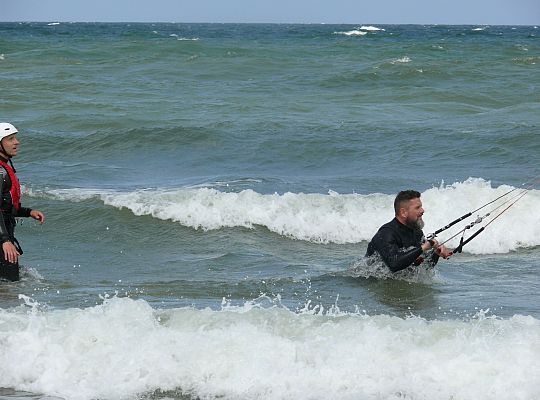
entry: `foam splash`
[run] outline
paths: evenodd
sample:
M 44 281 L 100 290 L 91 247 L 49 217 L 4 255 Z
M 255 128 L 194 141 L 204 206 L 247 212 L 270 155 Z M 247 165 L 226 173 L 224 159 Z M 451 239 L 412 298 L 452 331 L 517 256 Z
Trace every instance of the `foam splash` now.
M 286 193 L 282 194 L 261 194 L 249 189 L 235 193 L 225 192 L 210 188 L 182 188 L 162 190 L 141 190 L 125 192 L 79 189 L 51 190 L 41 193 L 24 189 L 25 194 L 33 196 L 43 195 L 66 201 L 77 201 L 96 199 L 112 207 L 129 209 L 137 216 L 148 215 L 164 220 L 170 220 L 195 229 L 212 230 L 226 228 L 263 226 L 271 231 L 294 239 L 322 243 L 356 243 L 370 240 L 381 225 L 393 219 L 393 200 L 395 195 L 377 194 L 341 194 L 331 191 L 327 194 Z M 500 217 L 474 240 L 464 247 L 464 251 L 476 254 L 505 253 L 519 248 L 540 246 L 540 213 L 534 211 L 540 209 L 540 190 L 530 190 L 528 194 Z M 466 181 L 429 189 L 421 193 L 424 207 L 425 234 L 433 232 L 459 217 L 485 204 L 513 188 L 505 185 L 493 188 L 489 182 L 478 178 L 471 178 Z M 443 241 L 464 227 L 459 223 L 455 228 L 442 233 L 438 240 Z M 459 236 L 446 243 L 455 248 L 459 243 Z M 491 208 L 487 208 L 478 213 L 483 214 Z M 467 233 L 476 231 L 476 227 Z
M 185 308 L 157 311 L 141 300 L 114 298 L 92 308 L 42 311 L 32 300 L 25 298 L 27 304 L 11 310 L 0 309 L 0 387 L 78 400 L 95 399 L 124 399 L 156 391 L 179 391 L 197 398 L 248 399 L 400 399 L 441 398 L 517 400 L 534 399 L 540 392 L 540 383 L 530 377 L 539 375 L 540 320 L 518 315 L 504 321 L 481 313 L 469 321 L 428 321 L 419 317 L 401 318 L 383 315 L 349 314 L 334 310 L 330 313 L 292 312 L 282 307 L 263 308 L 251 303 L 235 307 L 226 305 L 219 311 Z
M 430 284 L 438 280 L 437 269 L 433 268 L 426 262 L 422 263 L 417 266 L 412 266 L 403 270 L 393 273 L 390 270 L 379 257 L 368 258 L 362 258 L 353 262 L 343 274 L 347 276 L 358 278 L 375 278 L 379 280 L 385 280 L 389 279 L 394 280 L 400 280 L 412 283 L 417 283 Z

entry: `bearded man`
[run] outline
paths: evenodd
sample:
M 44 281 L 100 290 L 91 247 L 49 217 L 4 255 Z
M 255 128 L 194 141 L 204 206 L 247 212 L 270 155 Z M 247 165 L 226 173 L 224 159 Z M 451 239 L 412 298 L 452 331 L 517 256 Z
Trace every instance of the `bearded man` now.
M 421 264 L 425 260 L 433 267 L 438 261 L 440 256 L 447 258 L 453 254 L 445 246 L 441 245 L 434 239 L 426 240 L 422 231 L 424 224 L 422 217 L 424 213 L 419 192 L 412 190 L 400 191 L 394 201 L 395 218 L 381 227 L 368 245 L 366 257 L 371 257 L 377 254 L 393 273 L 412 266 Z M 427 252 L 433 249 L 432 254 L 428 256 Z

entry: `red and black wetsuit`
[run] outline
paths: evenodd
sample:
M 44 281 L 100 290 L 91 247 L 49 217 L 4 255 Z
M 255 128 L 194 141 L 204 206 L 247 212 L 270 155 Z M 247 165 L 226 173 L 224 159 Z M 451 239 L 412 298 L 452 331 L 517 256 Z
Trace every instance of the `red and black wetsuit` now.
M 9 240 L 15 244 L 21 254 L 20 248 L 14 236 L 14 231 L 16 223 L 15 217 L 29 217 L 31 212 L 31 208 L 21 207 L 20 202 L 20 186 L 14 170 L 8 163 L 8 160 L 0 156 L 0 245 Z M 15 281 L 19 279 L 19 267 L 18 263 L 11 263 L 5 260 L 5 256 L 0 246 L 0 277 L 8 280 Z
M 401 223 L 395 218 L 381 227 L 368 245 L 366 256 L 369 257 L 377 253 L 393 273 L 404 269 L 414 264 L 422 255 L 423 251 L 421 247 L 425 240 L 422 230 L 411 228 Z M 429 261 L 432 266 L 436 264 L 439 258 L 438 254 L 433 254 Z

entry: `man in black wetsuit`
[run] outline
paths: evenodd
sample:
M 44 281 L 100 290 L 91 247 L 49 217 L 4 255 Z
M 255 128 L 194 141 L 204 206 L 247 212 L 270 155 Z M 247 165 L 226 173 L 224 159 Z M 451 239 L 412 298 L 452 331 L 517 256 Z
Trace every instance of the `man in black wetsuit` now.
M 15 281 L 19 280 L 19 271 L 18 258 L 22 253 L 20 246 L 14 236 L 14 230 L 16 222 L 15 217 L 31 217 L 36 220 L 41 224 L 45 221 L 45 215 L 40 210 L 34 210 L 21 206 L 20 201 L 20 185 L 11 161 L 11 158 L 17 155 L 19 142 L 16 136 L 18 131 L 12 124 L 6 123 L 0 123 L 0 241 L 1 245 L 0 264 L 0 278 Z
M 366 256 L 371 257 L 377 253 L 392 272 L 396 272 L 416 264 L 420 264 L 423 260 L 427 251 L 435 249 L 428 262 L 435 266 L 440 256 L 447 258 L 453 254 L 444 246 L 439 246 L 435 239 L 426 240 L 422 230 L 424 224 L 422 217 L 424 212 L 419 191 L 407 190 L 399 193 L 396 197 L 394 202 L 395 218 L 381 227 L 368 245 Z

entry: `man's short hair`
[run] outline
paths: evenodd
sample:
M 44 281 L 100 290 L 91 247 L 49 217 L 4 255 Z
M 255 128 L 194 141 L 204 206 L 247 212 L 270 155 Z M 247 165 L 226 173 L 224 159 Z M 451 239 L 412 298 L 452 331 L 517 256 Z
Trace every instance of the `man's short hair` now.
M 416 198 L 420 198 L 421 195 L 420 192 L 413 190 L 407 190 L 403 191 L 400 191 L 396 197 L 394 201 L 394 206 L 395 214 L 398 215 L 399 209 L 404 205 L 402 204 Z

